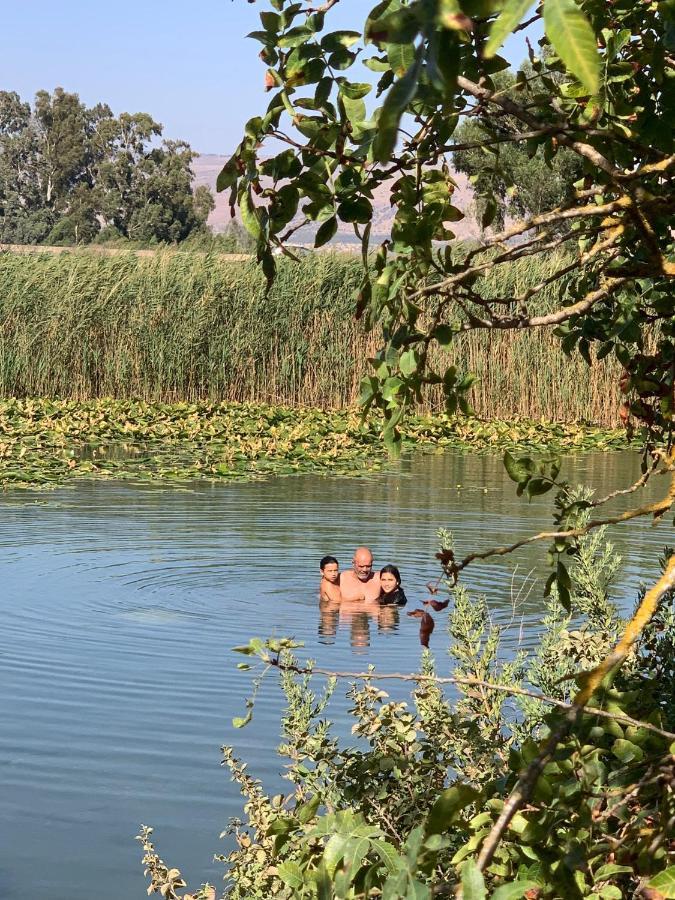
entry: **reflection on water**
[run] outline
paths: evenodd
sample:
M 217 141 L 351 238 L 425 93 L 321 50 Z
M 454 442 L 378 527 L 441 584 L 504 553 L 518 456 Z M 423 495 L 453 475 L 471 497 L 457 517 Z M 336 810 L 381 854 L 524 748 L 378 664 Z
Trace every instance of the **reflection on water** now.
M 93 884 L 99 900 L 144 896 L 145 887 L 134 837 L 140 822 L 153 823 L 163 856 L 181 867 L 191 881 L 221 878 L 212 854 L 228 849 L 216 837 L 241 810 L 240 797 L 219 767 L 219 745 L 230 741 L 272 792 L 282 787 L 274 748 L 279 738 L 280 691 L 272 680 L 262 687 L 251 726 L 239 732 L 230 727 L 231 716 L 241 715 L 251 675 L 236 669 L 237 657 L 229 650 L 254 636 L 287 635 L 305 643 L 299 654 L 329 669 L 348 670 L 372 663 L 384 671 L 409 671 L 419 665 L 421 622 L 391 607 L 318 605 L 318 559 L 331 552 L 347 567 L 358 544 L 373 548 L 376 568 L 390 562 L 400 566 L 411 612 L 427 594 L 425 583 L 436 575 L 436 528 L 452 528 L 458 554 L 516 540 L 551 524 L 549 497 L 520 500 L 497 458 L 450 454 L 405 459 L 396 473 L 360 480 L 303 477 L 249 484 L 166 486 L 103 482 L 79 483 L 47 494 L 8 491 L 0 500 L 0 560 L 3 589 L 0 602 L 0 847 L 0 895 L 5 900 L 61 898 L 90 900 Z M 543 547 L 529 545 L 510 558 L 479 562 L 467 569 L 465 583 L 472 592 L 485 594 L 495 624 L 512 624 L 506 646 L 533 646 L 540 621 Z M 654 579 L 660 549 L 673 538 L 666 521 L 656 528 L 640 520 L 615 531 L 613 539 L 624 560 L 616 597 L 628 609 L 641 583 Z M 606 454 L 568 459 L 563 473 L 573 482 L 589 482 L 607 491 L 636 480 L 640 461 L 632 454 Z M 430 641 L 440 674 L 448 674 L 446 611 L 433 612 L 436 626 Z M 339 687 L 328 711 L 338 730 L 349 735 L 348 703 Z M 662 485 L 654 485 L 639 500 L 655 498 Z M 613 509 L 624 509 L 634 498 L 618 498 Z M 531 570 L 540 581 L 532 590 Z
M 318 634 L 320 644 L 334 644 L 339 628 L 349 634 L 349 644 L 355 652 L 364 651 L 371 646 L 371 628 L 378 634 L 396 631 L 400 621 L 400 612 L 396 606 L 381 605 L 379 602 L 349 601 L 338 602 L 323 600 L 319 604 L 319 615 Z

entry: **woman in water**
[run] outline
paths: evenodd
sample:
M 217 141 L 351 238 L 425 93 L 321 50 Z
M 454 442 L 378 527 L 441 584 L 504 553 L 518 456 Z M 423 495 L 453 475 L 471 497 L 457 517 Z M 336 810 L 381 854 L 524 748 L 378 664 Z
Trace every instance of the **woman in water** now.
M 401 580 L 400 573 L 397 567 L 393 565 L 385 565 L 380 571 L 380 582 L 381 588 L 378 600 L 381 605 L 405 606 L 407 602 L 407 598 L 401 586 Z

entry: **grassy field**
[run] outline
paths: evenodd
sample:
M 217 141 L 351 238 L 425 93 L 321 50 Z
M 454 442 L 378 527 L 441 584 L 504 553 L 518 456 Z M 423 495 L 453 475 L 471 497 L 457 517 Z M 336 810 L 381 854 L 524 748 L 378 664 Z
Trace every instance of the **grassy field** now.
M 364 334 L 351 315 L 354 292 L 360 278 L 357 260 L 330 254 L 310 255 L 299 264 L 284 261 L 271 295 L 265 299 L 263 278 L 253 262 L 200 253 L 173 253 L 105 255 L 75 252 L 58 254 L 0 254 L 0 394 L 6 397 L 50 397 L 80 400 L 107 397 L 169 402 L 211 400 L 338 408 L 354 403 L 360 378 L 378 343 L 378 334 Z M 555 338 L 544 333 L 472 333 L 461 338 L 439 364 L 475 372 L 480 377 L 471 399 L 479 417 L 494 419 L 528 418 L 570 422 L 583 419 L 614 426 L 618 403 L 617 372 L 608 361 L 588 366 L 564 357 Z M 553 254 L 542 268 L 526 261 L 507 270 L 500 266 L 500 294 L 509 296 L 543 279 L 560 261 Z M 552 308 L 557 297 L 552 293 L 542 298 L 540 309 Z

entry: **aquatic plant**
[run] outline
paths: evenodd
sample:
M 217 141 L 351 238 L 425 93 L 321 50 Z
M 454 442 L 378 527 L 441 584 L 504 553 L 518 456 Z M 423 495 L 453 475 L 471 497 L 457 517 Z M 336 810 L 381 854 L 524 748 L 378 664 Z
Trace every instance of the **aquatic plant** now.
M 119 400 L 76 401 L 72 400 L 0 400 L 0 485 L 53 485 L 78 477 L 104 477 L 150 479 L 248 479 L 313 472 L 335 475 L 363 475 L 391 464 L 380 440 L 380 428 L 376 419 L 363 423 L 357 409 L 337 412 L 250 404 L 195 402 L 169 404 Z M 420 416 L 412 420 L 406 443 L 408 449 L 458 448 L 492 452 L 507 449 L 537 453 L 571 450 L 608 450 L 627 446 L 624 433 L 590 426 L 516 420 L 511 422 L 485 422 L 465 418 Z

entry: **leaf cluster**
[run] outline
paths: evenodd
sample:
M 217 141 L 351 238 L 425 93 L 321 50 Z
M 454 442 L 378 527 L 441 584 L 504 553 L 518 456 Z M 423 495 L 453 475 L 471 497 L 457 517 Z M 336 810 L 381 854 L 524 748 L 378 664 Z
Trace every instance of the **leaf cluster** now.
M 670 122 L 675 111 L 672 7 L 666 3 L 601 3 L 594 0 L 543 0 L 524 22 L 530 4 L 517 0 L 381 0 L 353 30 L 328 31 L 333 1 L 318 9 L 284 0 L 270 0 L 252 37 L 260 45 L 271 99 L 265 112 L 248 120 L 243 139 L 219 176 L 218 190 L 227 190 L 257 244 L 257 256 L 270 283 L 276 274 L 272 247 L 281 250 L 297 228 L 316 222 L 316 247 L 331 241 L 341 223 L 353 229 L 362 247 L 363 279 L 356 301 L 356 316 L 382 329 L 383 345 L 363 386 L 362 403 L 384 411 L 386 446 L 397 453 L 404 414 L 430 385 L 441 386 L 449 411 L 469 409 L 465 391 L 473 375 L 430 366 L 430 346 L 446 347 L 465 330 L 515 330 L 555 327 L 566 353 L 578 352 L 589 364 L 612 353 L 624 368 L 625 417 L 647 427 L 647 441 L 667 440 L 673 412 L 673 173 L 675 163 Z M 562 245 L 572 250 L 572 260 L 531 290 L 503 295 L 485 288 L 485 274 L 514 260 L 543 255 Z M 485 232 L 478 247 L 454 243 L 453 223 L 465 215 L 454 202 L 453 160 L 472 171 Z M 545 33 L 541 46 L 514 74 L 497 51 L 509 34 L 540 21 Z M 394 219 L 379 247 L 372 247 L 374 197 L 388 194 Z M 552 313 L 538 316 L 531 305 L 542 290 L 558 287 L 559 307 Z M 513 192 L 508 208 L 524 219 L 498 227 L 511 184 L 530 181 L 530 191 Z M 281 142 L 285 149 L 266 156 L 269 142 Z M 659 337 L 655 353 L 648 348 L 655 331 Z

